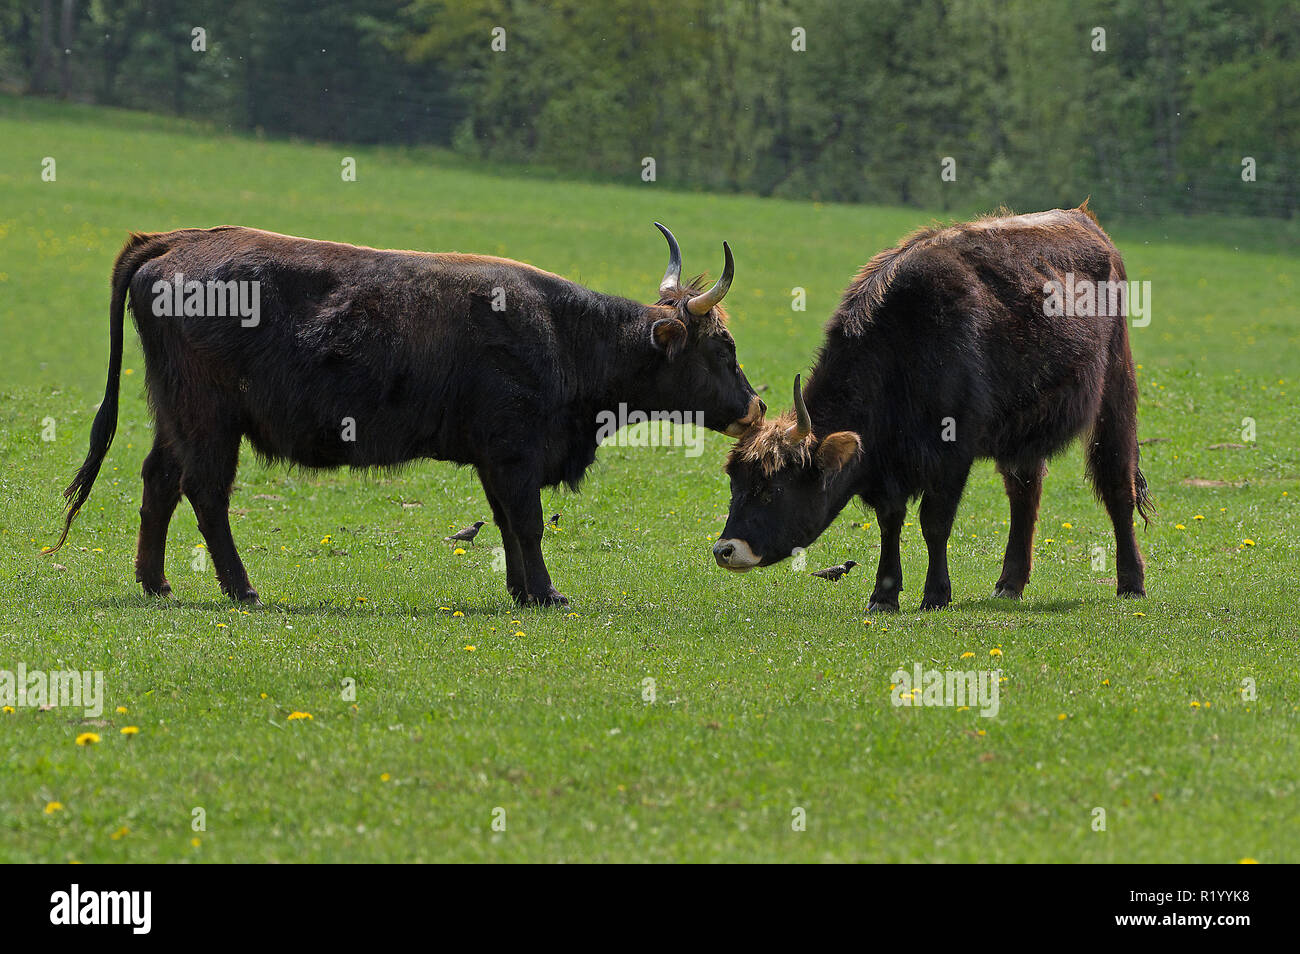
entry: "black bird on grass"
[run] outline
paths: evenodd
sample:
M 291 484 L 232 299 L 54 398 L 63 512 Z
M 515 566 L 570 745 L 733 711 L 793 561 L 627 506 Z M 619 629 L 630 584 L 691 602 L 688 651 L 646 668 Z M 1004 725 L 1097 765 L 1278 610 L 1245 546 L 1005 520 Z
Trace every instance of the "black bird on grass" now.
M 858 565 L 855 560 L 846 560 L 845 563 L 812 572 L 812 575 L 818 577 L 832 581 L 837 581 L 854 567 Z
M 479 531 L 485 525 L 485 521 L 480 520 L 468 527 L 462 529 L 444 538 L 445 542 L 472 542 Z

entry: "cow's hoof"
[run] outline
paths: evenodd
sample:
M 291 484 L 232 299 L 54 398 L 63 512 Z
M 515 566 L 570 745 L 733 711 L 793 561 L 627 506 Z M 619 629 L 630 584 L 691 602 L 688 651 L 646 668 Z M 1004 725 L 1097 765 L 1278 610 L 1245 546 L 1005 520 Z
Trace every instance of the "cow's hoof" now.
M 539 595 L 533 594 L 529 595 L 527 601 L 528 605 L 540 607 L 563 606 L 569 606 L 569 601 L 567 597 L 552 587 L 547 593 Z
M 169 583 L 165 579 L 159 584 L 153 584 L 141 582 L 142 588 L 144 595 L 164 598 L 172 596 L 172 589 Z
M 949 606 L 951 602 L 951 597 L 947 595 L 938 594 L 932 596 L 928 595 L 924 596 L 920 606 L 921 611 L 926 611 L 943 609 Z
M 997 585 L 993 593 L 993 598 L 999 599 L 1020 600 L 1022 597 L 1022 591 L 1014 589 L 1006 585 Z
M 259 595 L 256 590 L 250 588 L 241 592 L 230 594 L 231 598 L 242 604 L 253 606 L 262 606 Z
M 897 601 L 890 602 L 886 602 L 882 600 L 872 600 L 869 604 L 868 609 L 868 613 L 898 613 L 900 609 Z
M 1122 587 L 1117 589 L 1117 596 L 1121 598 L 1146 598 L 1146 592 L 1144 588 L 1139 586 L 1135 588 L 1129 587 Z

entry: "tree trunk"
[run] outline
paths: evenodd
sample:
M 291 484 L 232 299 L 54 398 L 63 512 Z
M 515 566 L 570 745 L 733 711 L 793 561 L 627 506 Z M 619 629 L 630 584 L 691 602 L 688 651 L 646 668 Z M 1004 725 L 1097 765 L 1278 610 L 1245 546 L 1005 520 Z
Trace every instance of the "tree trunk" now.
M 74 44 L 75 0 L 62 0 L 62 7 L 60 27 L 59 70 L 60 97 L 65 100 L 70 97 L 71 89 L 72 48 Z
M 41 0 L 39 37 L 37 51 L 30 79 L 30 90 L 35 93 L 44 93 L 50 89 L 51 55 L 53 44 L 53 0 Z

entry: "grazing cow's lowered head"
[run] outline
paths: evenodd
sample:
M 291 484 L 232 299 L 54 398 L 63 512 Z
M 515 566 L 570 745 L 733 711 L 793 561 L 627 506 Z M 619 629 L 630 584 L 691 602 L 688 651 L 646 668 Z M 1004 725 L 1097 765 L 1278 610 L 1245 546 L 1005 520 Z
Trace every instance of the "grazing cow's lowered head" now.
M 813 433 L 811 420 L 802 393 L 799 375 L 794 380 L 794 409 L 774 420 L 761 422 L 750 428 L 732 449 L 727 464 L 732 493 L 729 517 L 721 537 L 712 549 L 718 566 L 739 572 L 780 562 L 796 549 L 809 547 L 834 519 L 852 495 L 854 466 L 862 454 L 862 441 L 857 433 L 841 430 L 822 437 Z
M 700 276 L 684 286 L 681 281 L 682 261 L 679 245 L 669 229 L 655 222 L 669 244 L 670 260 L 659 288 L 659 300 L 652 310 L 651 338 L 654 348 L 666 358 L 667 366 L 652 370 L 650 379 L 643 384 L 653 392 L 642 396 L 648 406 L 667 408 L 679 407 L 681 395 L 689 394 L 699 403 L 705 427 L 737 438 L 763 417 L 766 408 L 747 380 L 738 363 L 735 344 L 726 326 L 726 315 L 720 304 L 730 287 L 734 274 L 734 260 L 728 243 L 723 243 L 725 262 L 722 275 L 709 289 L 700 288 Z

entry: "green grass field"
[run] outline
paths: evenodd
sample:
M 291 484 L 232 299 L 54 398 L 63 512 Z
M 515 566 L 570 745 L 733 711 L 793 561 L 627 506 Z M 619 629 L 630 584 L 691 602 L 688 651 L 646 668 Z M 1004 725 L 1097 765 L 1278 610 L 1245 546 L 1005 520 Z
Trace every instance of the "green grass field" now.
M 836 586 L 783 566 L 735 577 L 714 568 L 709 550 L 727 511 L 726 438 L 709 433 L 699 458 L 674 448 L 605 447 L 580 495 L 547 490 L 543 506 L 564 516 L 545 543 L 549 566 L 572 611 L 516 611 L 493 564 L 494 526 L 461 556 L 440 541 L 448 531 L 490 515 L 472 472 L 430 461 L 388 476 L 262 468 L 246 450 L 232 505 L 235 535 L 265 608 L 245 612 L 223 599 L 211 569 L 192 570 L 201 536 L 186 502 L 172 522 L 168 568 L 176 599 L 145 599 L 132 577 L 141 463 L 151 439 L 139 345 L 129 329 L 120 427 L 102 475 L 63 552 L 41 556 L 60 526 L 61 491 L 81 462 L 106 375 L 108 272 L 127 231 L 234 223 L 373 246 L 485 252 L 520 258 L 607 292 L 651 299 L 666 258 L 654 219 L 677 232 L 689 272 L 719 269 L 724 237 L 736 249 L 737 279 L 728 303 L 744 369 L 774 408 L 786 407 L 792 374 L 807 368 L 837 296 L 866 258 L 932 217 L 914 210 L 817 205 L 674 192 L 664 184 L 591 185 L 499 169 L 483 172 L 450 155 L 257 141 L 158 118 L 0 99 L 0 668 L 103 670 L 104 715 L 26 708 L 0 714 L 0 861 L 1127 861 L 1280 862 L 1300 858 L 1300 675 L 1293 577 L 1300 562 L 1300 344 L 1294 226 L 1213 220 L 1118 222 L 1097 208 L 1126 257 L 1130 279 L 1152 281 L 1154 320 L 1131 333 L 1140 377 L 1143 466 L 1162 514 L 1139 538 L 1148 563 L 1148 600 L 1115 599 L 1111 529 L 1087 487 L 1077 447 L 1053 463 L 1043 498 L 1034 577 L 1021 604 L 991 600 L 1005 542 L 1007 503 L 991 463 L 975 469 L 952 537 L 953 607 L 925 616 L 916 611 L 926 563 L 914 510 L 904 534 L 904 613 L 864 619 L 878 543 L 874 514 L 848 508 L 809 554 L 809 570 L 851 557 L 867 565 Z M 1000 713 L 892 706 L 891 672 L 912 667 L 1003 670 Z M 342 157 L 357 158 L 358 182 L 341 181 Z M 808 311 L 791 311 L 792 287 L 807 288 Z M 57 181 L 41 181 L 42 158 L 56 158 Z M 1094 808 L 1106 809 L 1106 831 L 1093 831 Z M 1105 547 L 1106 569 L 1093 569 L 1093 547 Z

